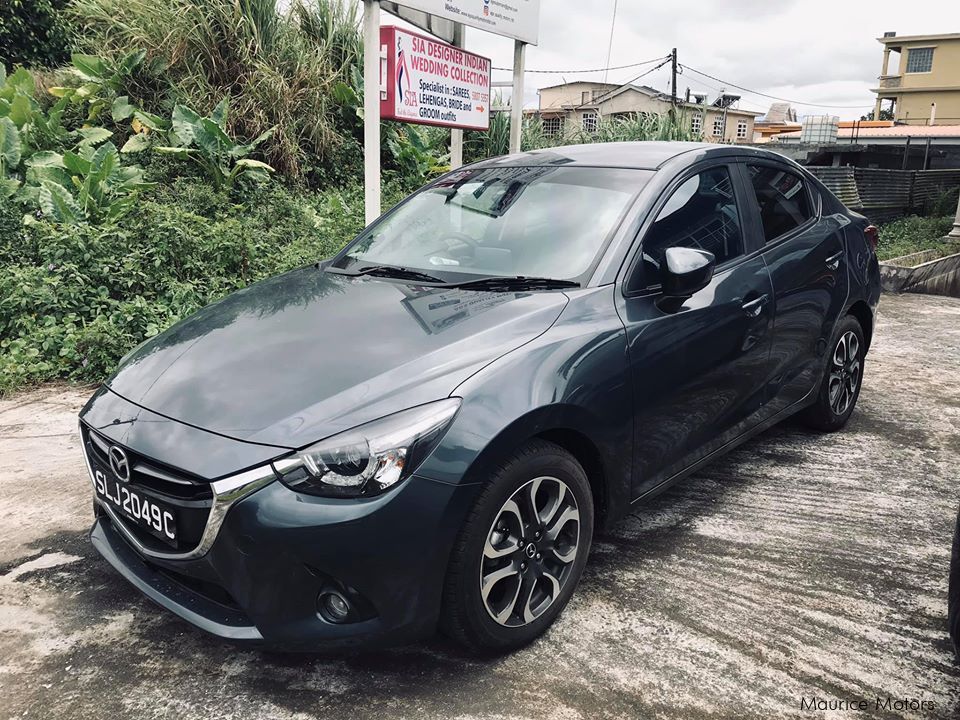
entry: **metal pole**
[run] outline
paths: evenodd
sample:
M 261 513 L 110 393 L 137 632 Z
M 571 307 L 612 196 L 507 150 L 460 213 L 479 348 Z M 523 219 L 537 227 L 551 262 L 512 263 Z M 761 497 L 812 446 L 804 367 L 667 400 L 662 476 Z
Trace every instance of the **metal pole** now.
M 511 154 L 520 152 L 522 131 L 524 83 L 525 55 L 526 43 L 516 40 L 514 50 L 513 83 L 511 102 L 511 117 L 509 150 Z
M 954 224 L 952 229 L 947 237 L 952 240 L 960 241 L 960 201 L 958 201 L 958 206 Z
M 450 153 L 450 163 L 451 169 L 457 169 L 463 165 L 463 138 L 464 134 L 462 129 L 454 128 L 451 130 Z M 454 23 L 454 30 L 453 45 L 460 48 L 465 48 L 465 28 L 463 24 L 459 23 Z
M 910 154 L 911 138 L 908 136 L 906 139 L 903 157 L 902 166 L 902 170 L 907 170 L 909 161 Z
M 364 152 L 365 221 L 368 226 L 379 217 L 381 210 L 380 125 L 380 12 L 379 0 L 363 0 L 364 79 Z

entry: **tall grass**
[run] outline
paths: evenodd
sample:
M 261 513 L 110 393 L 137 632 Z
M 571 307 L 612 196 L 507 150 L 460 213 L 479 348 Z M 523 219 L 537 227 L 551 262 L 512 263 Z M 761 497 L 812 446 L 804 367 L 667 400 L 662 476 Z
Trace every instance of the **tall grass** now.
M 595 131 L 588 131 L 578 124 L 567 122 L 561 134 L 547 134 L 541 120 L 535 117 L 524 118 L 521 134 L 521 150 L 526 151 L 567 145 L 614 142 L 659 140 L 664 141 L 689 141 L 700 140 L 702 136 L 691 131 L 690 118 L 682 111 L 675 116 L 669 114 L 657 115 L 643 113 L 602 119 Z M 471 161 L 507 154 L 509 150 L 510 116 L 505 111 L 491 114 L 489 132 L 467 132 L 465 139 L 465 159 Z
M 254 137 L 275 125 L 276 131 L 263 150 L 270 164 L 290 177 L 301 178 L 314 164 L 328 162 L 345 141 L 336 121 L 337 109 L 332 90 L 337 83 L 349 79 L 358 60 L 361 43 L 355 3 L 341 0 L 296 0 L 288 14 L 280 16 L 273 0 L 73 0 L 69 12 L 79 29 L 78 36 L 87 52 L 116 57 L 137 48 L 146 49 L 154 77 L 146 80 L 168 85 L 159 102 L 155 92 L 144 95 L 167 110 L 176 102 L 186 103 L 202 113 L 208 113 L 225 94 L 231 96 L 230 130 L 240 136 Z

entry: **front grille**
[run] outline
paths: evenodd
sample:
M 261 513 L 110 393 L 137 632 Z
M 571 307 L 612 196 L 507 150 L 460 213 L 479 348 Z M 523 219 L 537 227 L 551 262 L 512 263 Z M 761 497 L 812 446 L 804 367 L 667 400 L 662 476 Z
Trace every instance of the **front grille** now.
M 120 523 L 145 547 L 161 552 L 188 552 L 199 544 L 205 528 L 213 500 L 213 493 L 209 482 L 147 458 L 122 445 L 131 467 L 129 486 L 141 494 L 174 508 L 177 516 L 177 547 L 166 544 L 148 533 L 136 523 L 115 512 Z M 91 464 L 109 473 L 109 449 L 114 443 L 96 431 L 84 425 L 81 429 L 84 447 Z

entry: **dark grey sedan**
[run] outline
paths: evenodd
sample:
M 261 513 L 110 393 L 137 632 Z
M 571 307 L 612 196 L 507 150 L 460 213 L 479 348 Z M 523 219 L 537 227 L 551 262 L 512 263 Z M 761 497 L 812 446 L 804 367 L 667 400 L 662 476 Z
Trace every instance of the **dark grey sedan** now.
M 556 148 L 489 160 L 444 175 L 387 213 L 331 259 L 255 284 L 205 309 L 133 351 L 81 412 L 82 434 L 95 500 L 94 546 L 118 571 L 155 601 L 216 636 L 292 650 L 404 642 L 441 630 L 471 648 L 505 650 L 527 643 L 550 627 L 576 589 L 595 535 L 640 503 L 772 424 L 800 412 L 808 425 L 827 432 L 844 427 L 858 399 L 880 291 L 875 230 L 801 167 L 771 152 L 705 144 L 629 143 Z

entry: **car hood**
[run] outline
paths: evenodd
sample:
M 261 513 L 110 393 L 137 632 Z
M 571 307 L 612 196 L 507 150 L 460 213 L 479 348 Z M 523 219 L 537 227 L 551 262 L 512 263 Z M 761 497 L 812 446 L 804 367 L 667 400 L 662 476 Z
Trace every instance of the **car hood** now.
M 488 363 L 540 335 L 554 323 L 568 300 L 561 292 L 486 292 L 418 287 L 389 280 L 331 274 L 310 266 L 257 283 L 204 309 L 137 348 L 106 383 L 115 393 L 160 415 L 236 439 L 292 448 L 301 447 L 340 431 L 400 410 L 449 395 L 460 383 Z

